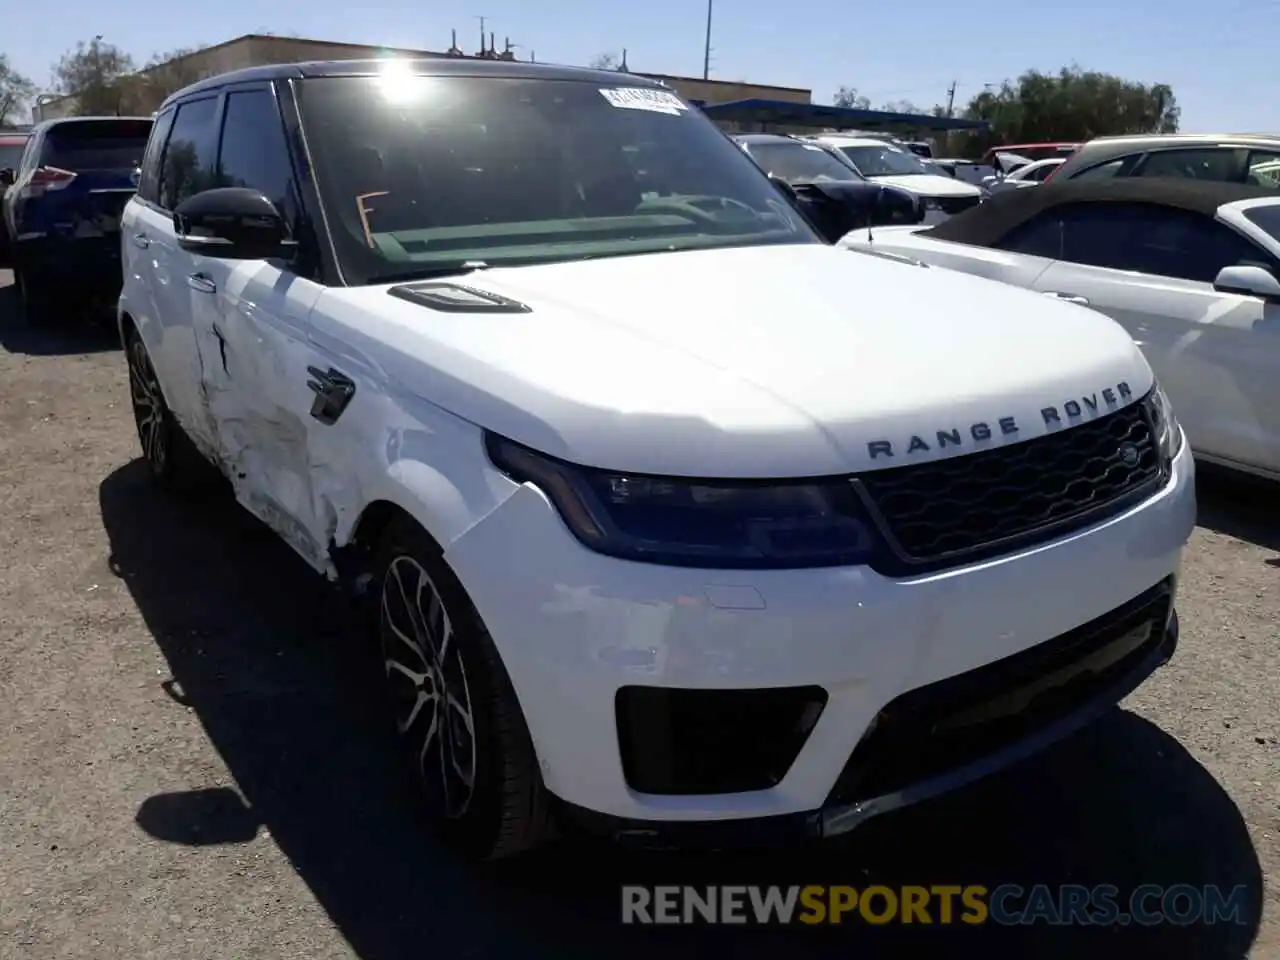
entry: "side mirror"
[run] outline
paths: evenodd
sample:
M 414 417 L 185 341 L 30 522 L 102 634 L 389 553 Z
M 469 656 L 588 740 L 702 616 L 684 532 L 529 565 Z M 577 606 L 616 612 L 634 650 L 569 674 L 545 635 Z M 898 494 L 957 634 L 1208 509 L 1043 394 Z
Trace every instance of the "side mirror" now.
M 1214 281 L 1214 288 L 1217 292 L 1258 297 L 1271 302 L 1280 303 L 1280 281 L 1267 269 L 1261 266 L 1243 264 L 1223 268 L 1217 275 Z
M 289 238 L 289 229 L 280 212 L 270 200 L 259 191 L 247 188 L 216 188 L 199 193 L 182 202 L 172 214 L 178 246 L 187 251 L 213 257 L 238 260 L 281 258 L 291 256 L 297 250 L 297 242 Z
M 13 168 L 6 167 L 0 169 L 0 186 L 9 186 L 14 184 L 16 177 Z

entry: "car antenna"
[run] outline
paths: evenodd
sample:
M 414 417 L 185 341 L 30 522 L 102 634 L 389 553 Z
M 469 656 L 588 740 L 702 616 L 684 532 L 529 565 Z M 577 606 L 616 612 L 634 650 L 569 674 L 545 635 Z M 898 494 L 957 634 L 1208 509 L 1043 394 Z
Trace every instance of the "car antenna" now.
M 867 240 L 869 247 L 874 245 L 873 227 L 874 225 L 874 211 L 879 206 L 883 199 L 884 193 L 884 187 L 882 184 L 878 186 L 876 200 L 868 214 L 868 236 Z

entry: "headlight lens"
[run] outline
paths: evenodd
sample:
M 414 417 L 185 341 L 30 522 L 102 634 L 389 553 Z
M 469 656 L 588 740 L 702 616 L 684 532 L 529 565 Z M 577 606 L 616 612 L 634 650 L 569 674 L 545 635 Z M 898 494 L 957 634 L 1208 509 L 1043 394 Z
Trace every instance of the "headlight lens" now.
M 936 210 L 940 209 L 940 202 L 935 198 L 925 197 L 922 202 L 923 206 L 926 210 Z
M 786 481 L 712 480 L 629 475 L 572 465 L 543 455 L 499 436 L 486 435 L 486 447 L 492 463 L 518 482 L 535 484 L 549 497 L 574 536 L 591 550 L 626 559 L 685 567 L 771 569 L 866 564 L 879 543 L 864 515 L 851 483 L 846 480 Z
M 1182 449 L 1183 435 L 1167 396 L 1157 383 L 1150 392 L 1146 401 L 1162 460 L 1166 465 L 1170 464 Z

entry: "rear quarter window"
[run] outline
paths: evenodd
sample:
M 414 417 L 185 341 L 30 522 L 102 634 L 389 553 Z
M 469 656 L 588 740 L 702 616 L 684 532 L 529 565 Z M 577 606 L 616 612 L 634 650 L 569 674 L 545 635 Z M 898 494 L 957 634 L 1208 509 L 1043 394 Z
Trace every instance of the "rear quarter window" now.
M 42 154 L 42 164 L 76 172 L 95 169 L 130 170 L 141 163 L 153 122 L 149 120 L 119 119 L 121 120 L 81 121 L 56 126 L 47 132 Z

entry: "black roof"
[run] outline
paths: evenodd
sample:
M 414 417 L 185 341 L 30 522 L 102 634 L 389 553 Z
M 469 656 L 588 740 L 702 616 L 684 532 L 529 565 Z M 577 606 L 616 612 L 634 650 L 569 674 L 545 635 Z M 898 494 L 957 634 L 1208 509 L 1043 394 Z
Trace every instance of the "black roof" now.
M 993 245 L 1014 228 L 1045 210 L 1067 203 L 1088 202 L 1109 203 L 1147 203 L 1211 215 L 1222 205 L 1241 200 L 1264 197 L 1280 200 L 1280 194 L 1273 189 L 1236 183 L 1205 181 L 1188 178 L 1114 178 L 1098 180 L 1069 180 L 1061 183 L 1052 181 L 1034 187 L 998 193 L 990 199 L 923 232 L 934 238 L 982 246 Z
M 611 87 L 620 86 L 667 89 L 666 85 L 653 79 L 617 71 L 524 62 L 441 56 L 414 58 L 395 58 L 393 62 L 415 75 L 559 81 L 581 81 Z M 349 77 L 376 76 L 382 72 L 390 58 L 355 60 L 313 61 L 259 66 L 240 69 L 204 79 L 170 95 L 163 106 L 196 92 L 220 88 L 229 84 L 306 77 Z

